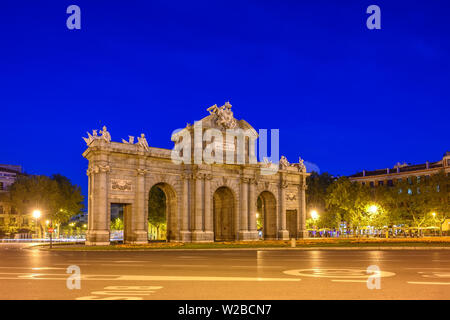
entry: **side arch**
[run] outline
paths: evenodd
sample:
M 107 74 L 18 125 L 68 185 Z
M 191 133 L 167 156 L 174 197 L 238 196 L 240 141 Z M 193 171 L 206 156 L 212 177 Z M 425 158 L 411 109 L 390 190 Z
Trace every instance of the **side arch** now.
M 257 222 L 257 227 L 261 237 L 265 239 L 276 239 L 278 227 L 277 223 L 278 219 L 277 220 L 278 205 L 277 200 L 275 196 L 272 192 L 266 190 L 258 194 L 257 200 L 257 211 L 258 215 Z
M 237 205 L 236 196 L 232 189 L 226 186 L 222 186 L 213 191 L 213 219 L 214 241 L 232 241 L 236 239 L 236 235 L 237 231 L 236 225 Z
M 148 191 L 147 212 L 147 221 L 152 219 L 151 215 L 157 212 L 151 212 L 152 198 L 150 193 L 155 192 L 155 188 L 156 188 L 163 192 L 164 196 L 165 223 L 165 238 L 169 241 L 178 240 L 179 234 L 179 204 L 178 206 L 179 197 L 177 194 L 176 189 L 170 184 L 166 182 L 159 182 L 152 184 Z

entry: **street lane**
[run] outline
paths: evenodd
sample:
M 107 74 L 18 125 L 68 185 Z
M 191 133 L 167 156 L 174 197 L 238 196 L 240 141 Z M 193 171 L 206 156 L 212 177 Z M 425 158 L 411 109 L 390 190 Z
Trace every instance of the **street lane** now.
M 26 248 L 25 244 L 0 244 L 0 299 L 7 299 L 289 299 L 450 299 L 450 250 L 350 251 L 317 250 L 311 251 L 289 250 L 207 251 L 140 251 L 88 252 L 50 251 Z M 65 272 L 70 265 L 79 266 L 81 273 L 81 289 L 68 290 L 66 283 L 70 274 Z M 376 266 L 381 272 L 380 289 L 368 290 L 367 285 L 368 275 L 366 271 L 369 266 Z

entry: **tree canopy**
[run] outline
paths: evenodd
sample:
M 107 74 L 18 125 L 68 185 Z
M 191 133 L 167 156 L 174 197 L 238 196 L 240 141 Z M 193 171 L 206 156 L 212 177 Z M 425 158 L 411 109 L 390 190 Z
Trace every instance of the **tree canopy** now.
M 380 185 L 374 188 L 351 181 L 345 176 L 335 180 L 327 174 L 318 175 L 317 173 L 312 173 L 308 180 L 307 202 L 309 210 L 316 209 L 320 212 L 320 219 L 314 221 L 314 225 L 320 227 L 337 228 L 344 220 L 350 228 L 360 228 L 364 226 L 380 227 L 394 225 L 400 225 L 411 226 L 420 228 L 426 226 L 439 224 L 441 228 L 446 219 L 450 219 L 450 178 L 443 170 L 441 172 L 428 176 L 416 177 L 412 176 L 406 179 L 398 179 L 391 184 Z
M 17 180 L 10 186 L 10 199 L 13 206 L 22 214 L 27 214 L 37 210 L 41 211 L 43 218 L 50 220 L 58 224 L 67 222 L 73 216 L 80 213 L 83 208 L 83 198 L 80 187 L 72 184 L 68 178 L 59 174 L 55 174 L 50 177 L 42 175 L 29 175 L 19 176 Z

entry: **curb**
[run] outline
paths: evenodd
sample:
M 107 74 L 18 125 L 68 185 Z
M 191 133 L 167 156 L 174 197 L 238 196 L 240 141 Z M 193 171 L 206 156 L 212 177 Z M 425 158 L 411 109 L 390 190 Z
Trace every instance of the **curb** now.
M 308 247 L 282 248 L 284 247 L 276 248 L 213 248 L 207 249 L 202 248 L 196 249 L 192 248 L 178 249 L 171 248 L 163 249 L 123 249 L 113 250 L 115 249 L 107 250 L 73 250 L 69 248 L 61 250 L 53 250 L 56 251 L 79 252 L 170 252 L 177 251 L 181 252 L 186 251 L 314 251 L 318 250 L 323 251 L 377 251 L 418 250 L 450 250 L 450 247 L 406 247 L 401 246 L 395 247 L 381 246 L 379 247 Z M 36 249 L 46 251 L 54 251 L 47 248 L 35 248 L 35 246 L 31 246 L 23 249 Z

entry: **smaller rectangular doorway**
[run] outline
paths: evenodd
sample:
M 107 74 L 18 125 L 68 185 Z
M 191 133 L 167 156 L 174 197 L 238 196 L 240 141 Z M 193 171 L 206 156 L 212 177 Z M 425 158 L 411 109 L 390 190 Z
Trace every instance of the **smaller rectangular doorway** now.
M 110 241 L 121 241 L 125 242 L 131 234 L 132 220 L 131 210 L 132 204 L 116 203 L 111 203 L 110 218 Z
M 298 231 L 297 224 L 297 210 L 286 210 L 286 217 L 287 229 L 289 233 L 289 237 L 292 238 L 297 238 L 297 229 Z

